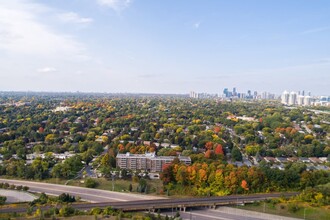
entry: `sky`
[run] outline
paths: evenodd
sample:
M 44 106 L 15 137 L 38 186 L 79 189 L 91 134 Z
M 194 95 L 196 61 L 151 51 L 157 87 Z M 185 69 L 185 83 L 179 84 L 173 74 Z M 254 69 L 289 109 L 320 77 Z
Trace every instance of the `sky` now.
M 236 87 L 238 92 L 245 92 L 249 90 L 261 92 L 265 91 L 279 94 L 285 90 L 292 91 L 310 91 L 315 95 L 330 95 L 330 0 L 155 0 L 0 0 L 0 91 L 40 91 L 69 92 L 150 93 L 185 94 L 191 91 L 213 93 L 222 93 L 224 88 Z

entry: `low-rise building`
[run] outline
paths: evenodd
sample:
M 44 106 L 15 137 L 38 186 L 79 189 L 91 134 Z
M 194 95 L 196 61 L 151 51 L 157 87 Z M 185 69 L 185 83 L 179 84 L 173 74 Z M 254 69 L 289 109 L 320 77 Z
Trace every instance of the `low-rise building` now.
M 118 167 L 122 169 L 139 170 L 145 170 L 151 172 L 161 172 L 163 169 L 164 165 L 169 164 L 177 157 L 171 156 L 156 156 L 155 153 L 137 154 L 133 154 L 127 153 L 125 154 L 118 154 L 116 158 L 116 162 L 117 166 Z M 180 156 L 178 156 L 178 159 L 183 163 L 188 165 L 192 163 L 190 157 Z
M 268 163 L 275 163 L 276 161 L 277 160 L 273 157 L 264 157 L 263 159 Z
M 315 164 L 318 164 L 323 162 L 318 158 L 316 157 L 309 157 L 309 159 L 308 157 L 309 161 Z

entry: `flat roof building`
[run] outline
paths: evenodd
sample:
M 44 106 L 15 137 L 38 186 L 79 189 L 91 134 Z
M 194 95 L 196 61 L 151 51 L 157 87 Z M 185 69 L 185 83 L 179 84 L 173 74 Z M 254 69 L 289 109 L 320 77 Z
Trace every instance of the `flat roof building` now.
M 127 154 L 117 154 L 116 161 L 116 166 L 122 169 L 139 170 L 145 170 L 151 172 L 160 172 L 162 171 L 165 164 L 169 164 L 177 157 L 173 156 L 156 156 L 155 153 L 137 154 L 125 153 Z M 191 159 L 190 157 L 182 156 L 178 156 L 178 159 L 183 163 L 187 165 L 191 164 Z

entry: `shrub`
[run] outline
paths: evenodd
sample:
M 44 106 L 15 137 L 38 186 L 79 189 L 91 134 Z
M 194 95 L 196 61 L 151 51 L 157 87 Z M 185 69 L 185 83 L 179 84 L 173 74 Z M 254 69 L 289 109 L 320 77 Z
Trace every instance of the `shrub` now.
M 97 187 L 98 184 L 97 181 L 91 178 L 87 178 L 89 179 L 86 179 L 85 184 L 85 186 L 89 188 L 93 188 Z
M 59 211 L 59 215 L 65 217 L 67 217 L 74 214 L 75 213 L 75 209 L 69 206 L 63 206 Z
M 50 209 L 44 212 L 44 216 L 48 218 L 50 218 L 52 216 L 59 214 L 59 209 L 57 208 L 50 208 Z
M 98 215 L 102 213 L 102 210 L 99 208 L 92 208 L 90 212 L 91 215 Z
M 300 208 L 296 203 L 289 203 L 288 205 L 288 209 L 289 211 L 294 213 L 298 211 Z
M 76 200 L 74 196 L 71 196 L 67 193 L 62 193 L 62 194 L 58 196 L 58 199 L 60 202 L 69 203 L 75 202 Z
M 0 196 L 0 205 L 6 204 L 5 203 L 7 199 L 8 198 L 4 196 Z
M 107 207 L 103 210 L 103 214 L 106 215 L 114 215 L 116 213 L 116 209 L 115 211 L 112 207 Z
M 10 185 L 8 183 L 4 183 L 3 187 L 4 189 L 8 189 Z

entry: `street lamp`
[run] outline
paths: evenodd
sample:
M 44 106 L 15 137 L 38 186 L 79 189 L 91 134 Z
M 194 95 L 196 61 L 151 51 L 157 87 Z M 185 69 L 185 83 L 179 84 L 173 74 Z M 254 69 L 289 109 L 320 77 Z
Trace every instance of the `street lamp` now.
M 112 176 L 112 191 L 114 191 L 114 180 L 115 176 L 113 174 Z

